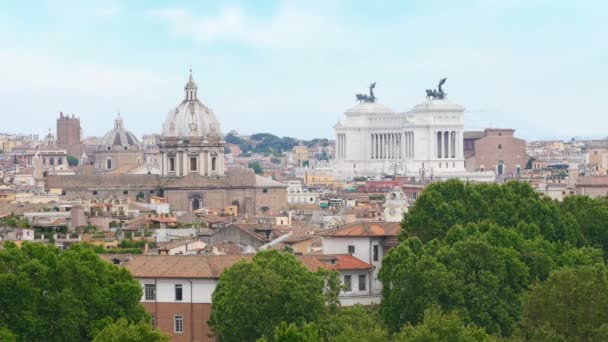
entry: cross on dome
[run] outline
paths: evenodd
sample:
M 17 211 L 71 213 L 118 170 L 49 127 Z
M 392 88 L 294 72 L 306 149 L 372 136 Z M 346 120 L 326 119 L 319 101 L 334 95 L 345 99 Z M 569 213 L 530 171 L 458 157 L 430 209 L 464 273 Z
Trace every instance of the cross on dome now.
M 123 119 L 121 117 L 119 111 L 115 120 L 115 128 L 123 128 Z
M 193 101 L 197 100 L 197 86 L 193 79 L 192 73 L 192 69 L 190 67 L 189 72 L 189 80 L 186 84 L 184 90 L 185 88 L 185 100 L 188 101 Z

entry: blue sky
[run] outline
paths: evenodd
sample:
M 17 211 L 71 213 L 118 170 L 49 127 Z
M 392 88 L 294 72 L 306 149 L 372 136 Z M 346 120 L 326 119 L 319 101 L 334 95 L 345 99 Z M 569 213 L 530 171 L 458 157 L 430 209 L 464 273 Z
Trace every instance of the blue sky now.
M 370 81 L 378 82 L 375 91 L 381 103 L 403 112 L 424 100 L 424 89 L 435 87 L 439 77 L 448 77 L 445 87 L 451 100 L 467 107 L 466 128 L 509 127 L 518 129 L 518 135 L 528 139 L 608 136 L 608 107 L 605 80 L 608 75 L 608 24 L 606 20 L 608 1 L 510 0 L 460 1 L 332 1 L 188 1 L 67 0 L 23 1 L 0 3 L 0 101 L 4 131 L 42 134 L 54 127 L 59 111 L 80 116 L 85 136 L 101 135 L 112 127 L 117 110 L 124 117 L 126 127 L 139 134 L 160 132 L 166 113 L 181 100 L 190 65 L 199 86 L 199 98 L 214 110 L 225 132 L 234 129 L 244 133 L 268 132 L 283 136 L 310 137 L 333 137 L 333 126 L 345 110 L 355 104 L 354 93 L 364 92 Z

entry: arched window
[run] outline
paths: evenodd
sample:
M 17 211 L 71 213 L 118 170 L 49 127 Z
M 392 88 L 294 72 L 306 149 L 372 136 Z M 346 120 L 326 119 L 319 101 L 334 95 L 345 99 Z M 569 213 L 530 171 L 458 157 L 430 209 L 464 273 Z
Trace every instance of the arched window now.
M 504 162 L 503 160 L 499 160 L 497 166 L 497 174 L 499 175 L 503 175 L 504 173 Z
M 196 211 L 196 210 L 200 209 L 201 205 L 200 200 L 199 198 L 194 198 L 192 201 L 192 211 Z

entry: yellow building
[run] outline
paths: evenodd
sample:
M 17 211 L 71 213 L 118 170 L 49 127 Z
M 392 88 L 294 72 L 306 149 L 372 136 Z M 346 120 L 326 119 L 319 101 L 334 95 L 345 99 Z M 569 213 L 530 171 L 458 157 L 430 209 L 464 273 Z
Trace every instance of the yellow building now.
M 337 187 L 341 184 L 340 181 L 336 180 L 333 175 L 323 174 L 314 174 L 306 173 L 304 179 L 304 185 L 309 186 L 316 186 Z
M 297 164 L 301 166 L 305 164 L 304 163 L 309 161 L 310 155 L 309 149 L 305 146 L 300 145 L 298 146 L 294 146 L 292 150 L 294 154 L 294 161 L 298 163 Z
M 7 153 L 11 152 L 14 147 L 17 146 L 18 141 L 8 138 L 10 137 L 0 137 L 0 150 L 5 153 Z

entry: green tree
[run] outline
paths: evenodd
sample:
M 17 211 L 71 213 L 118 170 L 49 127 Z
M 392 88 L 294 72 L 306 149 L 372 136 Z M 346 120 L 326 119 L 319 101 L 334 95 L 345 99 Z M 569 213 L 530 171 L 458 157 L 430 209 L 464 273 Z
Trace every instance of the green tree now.
M 17 336 L 8 329 L 9 328 L 4 327 L 0 327 L 0 341 L 7 342 L 17 342 Z
M 230 133 L 226 135 L 225 138 L 226 143 L 239 145 L 244 142 L 243 141 L 242 139 Z
M 535 284 L 530 290 L 523 295 L 524 318 L 522 324 L 525 338 L 530 340 L 545 341 L 608 341 L 608 284 L 608 270 L 603 262 L 595 265 L 587 265 L 576 267 L 567 267 L 552 273 L 547 281 Z
M 299 326 L 294 323 L 288 324 L 285 322 L 280 322 L 282 323 L 275 328 L 274 334 L 272 339 L 265 337 L 256 340 L 259 342 L 266 342 L 270 341 L 277 342 L 318 342 L 322 340 L 318 330 L 313 323 L 305 323 L 301 326 Z
M 594 199 L 587 196 L 572 196 L 566 198 L 561 204 L 561 208 L 566 212 L 572 215 L 576 221 L 579 227 L 585 243 L 589 246 L 601 248 L 608 253 L 608 200 L 604 198 Z
M 120 318 L 115 322 L 104 327 L 99 333 L 95 335 L 93 342 L 162 342 L 169 341 L 168 336 L 153 328 L 150 324 L 143 322 L 144 321 L 134 324 L 130 324 L 126 318 Z
M 91 340 L 95 332 L 100 330 L 112 320 L 125 317 L 133 321 L 147 320 L 148 316 L 139 302 L 142 292 L 140 285 L 127 271 L 102 260 L 90 249 L 80 246 L 74 246 L 63 252 L 54 247 L 41 244 L 24 243 L 20 249 L 11 243 L 4 243 L 4 249 L 0 250 L 0 322 L 11 322 L 10 330 L 22 341 L 68 341 Z
M 343 308 L 325 316 L 319 321 L 318 325 L 321 331 L 324 340 L 336 342 L 383 342 L 388 340 L 388 332 L 381 322 L 378 312 L 376 308 L 365 308 L 359 304 L 349 308 Z
M 543 238 L 551 241 L 568 242 L 574 245 L 579 245 L 583 242 L 574 218 L 563 211 L 556 202 L 540 195 L 529 184 L 512 181 L 505 184 L 489 184 L 467 183 L 457 180 L 444 181 L 430 185 L 417 200 L 415 205 L 405 216 L 401 238 L 404 239 L 410 236 L 417 236 L 424 242 L 444 237 L 448 230 L 455 225 L 463 225 L 473 222 L 489 221 L 506 228 L 515 228 L 521 223 L 534 225 L 539 228 L 538 232 Z
M 425 310 L 423 322 L 417 326 L 407 325 L 394 337 L 394 342 L 439 342 L 448 341 L 469 342 L 492 341 L 495 340 L 481 328 L 472 325 L 468 325 L 460 318 L 456 312 L 444 313 L 437 307 L 430 308 L 432 309 Z
M 79 164 L 79 159 L 75 157 L 70 155 L 68 156 L 67 157 L 67 161 L 69 166 L 78 166 Z
M 328 298 L 325 289 L 327 281 L 327 272 L 309 272 L 295 256 L 274 250 L 258 252 L 251 262 L 240 262 L 223 271 L 212 297 L 213 305 L 209 324 L 222 341 L 254 341 L 263 336 L 272 336 L 274 330 L 281 322 L 292 323 L 315 322 L 328 311 L 326 303 L 335 303 L 338 298 Z
M 252 162 L 248 163 L 248 167 L 252 169 L 253 169 L 254 173 L 257 174 L 262 174 L 263 172 L 263 170 L 259 162 L 255 161 L 256 162 Z

